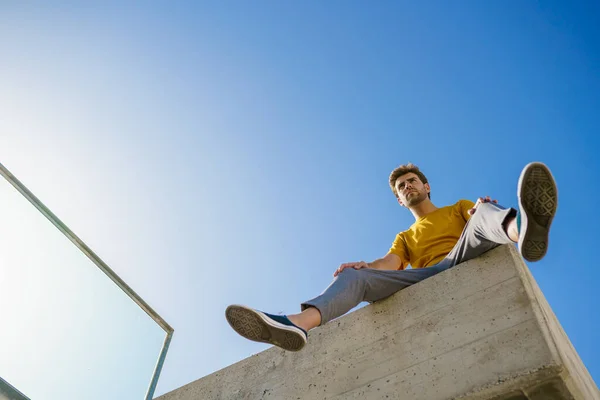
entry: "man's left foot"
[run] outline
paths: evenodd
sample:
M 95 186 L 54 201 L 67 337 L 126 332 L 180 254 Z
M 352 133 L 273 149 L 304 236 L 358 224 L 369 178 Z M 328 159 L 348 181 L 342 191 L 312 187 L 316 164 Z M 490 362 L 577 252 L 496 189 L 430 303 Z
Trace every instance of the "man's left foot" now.
M 519 238 L 518 245 L 521 255 L 528 261 L 533 262 L 542 259 L 547 252 L 550 227 L 557 209 L 558 200 L 557 187 L 549 168 L 545 164 L 538 162 L 532 162 L 524 168 L 519 179 L 518 188 L 519 214 L 517 218 L 517 224 L 519 228 Z

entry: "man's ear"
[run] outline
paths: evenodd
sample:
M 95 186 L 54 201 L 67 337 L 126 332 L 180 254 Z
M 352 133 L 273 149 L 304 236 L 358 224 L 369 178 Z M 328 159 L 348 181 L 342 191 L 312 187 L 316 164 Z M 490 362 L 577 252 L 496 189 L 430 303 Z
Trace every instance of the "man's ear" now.
M 400 206 L 404 207 L 404 205 L 399 197 L 398 196 L 397 200 L 400 205 Z
M 426 188 L 428 194 L 429 192 L 430 194 L 430 187 L 429 183 L 427 183 L 423 186 Z

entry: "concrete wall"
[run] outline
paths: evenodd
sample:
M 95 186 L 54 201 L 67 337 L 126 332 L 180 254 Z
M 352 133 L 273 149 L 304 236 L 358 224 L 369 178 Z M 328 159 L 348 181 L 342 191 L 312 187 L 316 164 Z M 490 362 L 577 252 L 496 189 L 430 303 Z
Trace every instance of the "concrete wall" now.
M 425 399 L 511 399 L 572 399 L 591 400 L 600 399 L 600 393 L 569 341 L 526 266 L 513 246 L 507 245 L 496 249 L 475 260 L 460 265 L 406 289 L 383 301 L 357 310 L 310 332 L 308 345 L 299 353 L 290 353 L 273 347 L 162 396 L 159 400 L 276 399 Z

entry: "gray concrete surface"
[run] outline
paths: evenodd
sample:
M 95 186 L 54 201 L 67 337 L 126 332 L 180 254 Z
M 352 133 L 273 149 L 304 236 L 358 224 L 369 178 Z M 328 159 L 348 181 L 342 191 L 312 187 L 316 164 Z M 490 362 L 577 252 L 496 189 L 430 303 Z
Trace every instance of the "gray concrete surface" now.
M 308 346 L 299 353 L 290 353 L 273 347 L 164 395 L 159 400 L 297 399 L 464 399 L 529 400 L 555 399 L 600 400 L 598 389 L 568 339 L 526 266 L 512 245 L 506 245 L 496 249 L 475 260 L 460 265 L 406 289 L 385 300 L 350 313 L 310 332 Z

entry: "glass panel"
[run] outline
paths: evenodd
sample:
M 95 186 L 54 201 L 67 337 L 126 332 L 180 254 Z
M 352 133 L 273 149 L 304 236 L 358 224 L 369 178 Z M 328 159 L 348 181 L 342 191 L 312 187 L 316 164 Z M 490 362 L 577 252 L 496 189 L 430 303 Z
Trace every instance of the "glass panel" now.
M 0 330 L 0 376 L 32 400 L 97 399 L 144 399 L 148 391 L 167 333 L 89 258 L 4 178 L 0 177 L 0 304 L 2 311 Z

